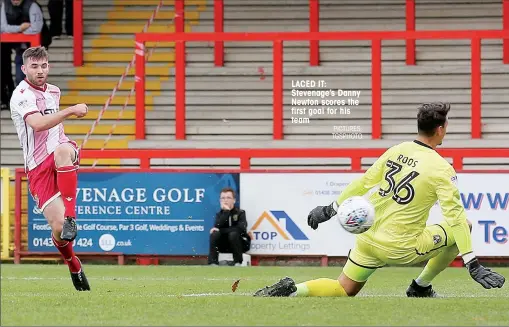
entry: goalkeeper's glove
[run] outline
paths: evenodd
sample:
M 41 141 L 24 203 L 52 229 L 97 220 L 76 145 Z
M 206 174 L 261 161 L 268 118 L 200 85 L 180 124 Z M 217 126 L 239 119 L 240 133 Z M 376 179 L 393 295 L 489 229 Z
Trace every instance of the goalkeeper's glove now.
M 466 267 L 467 267 L 472 278 L 486 289 L 497 288 L 501 288 L 505 282 L 505 278 L 501 275 L 497 273 L 492 271 L 488 268 L 485 267 L 480 264 L 477 258 L 475 258 L 466 263 Z
M 316 230 L 319 224 L 327 221 L 337 214 L 338 205 L 335 200 L 334 202 L 327 206 L 318 206 L 311 211 L 308 216 L 308 224 L 312 229 Z

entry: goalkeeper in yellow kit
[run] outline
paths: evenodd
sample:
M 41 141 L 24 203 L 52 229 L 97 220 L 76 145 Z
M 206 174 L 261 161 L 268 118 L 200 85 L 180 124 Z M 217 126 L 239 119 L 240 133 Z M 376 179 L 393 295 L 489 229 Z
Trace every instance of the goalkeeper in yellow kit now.
M 422 273 L 412 281 L 406 292 L 408 297 L 438 297 L 431 285 L 432 280 L 442 271 L 460 254 L 472 278 L 486 289 L 502 287 L 505 281 L 503 276 L 480 265 L 473 251 L 470 232 L 471 227 L 460 199 L 459 191 L 456 185 L 457 179 L 455 171 L 451 165 L 435 151 L 436 146 L 441 145 L 447 129 L 447 116 L 451 105 L 442 103 L 427 103 L 418 107 L 417 121 L 419 137 L 414 141 L 401 143 L 387 150 L 361 177 L 350 184 L 341 194 L 338 199 L 329 205 L 316 207 L 308 215 L 308 225 L 315 230 L 319 224 L 329 220 L 337 214 L 338 206 L 345 200 L 353 196 L 363 195 L 377 185 L 378 189 L 369 199 L 375 208 L 375 220 L 373 226 L 366 232 L 357 236 L 354 248 L 350 251 L 347 262 L 340 277 L 336 280 L 323 278 L 296 284 L 289 276 L 272 285 L 259 290 L 253 295 L 269 297 L 304 296 L 354 296 L 359 292 L 376 269 L 389 265 L 410 265 L 425 261 L 428 261 Z M 430 210 L 438 199 L 445 220 L 439 224 L 426 226 Z

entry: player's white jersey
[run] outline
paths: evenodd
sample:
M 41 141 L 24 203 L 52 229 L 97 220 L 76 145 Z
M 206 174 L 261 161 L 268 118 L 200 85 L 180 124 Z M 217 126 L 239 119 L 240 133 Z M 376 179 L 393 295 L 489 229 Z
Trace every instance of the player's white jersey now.
M 59 110 L 59 104 L 61 92 L 57 86 L 51 84 L 47 84 L 42 88 L 29 83 L 25 78 L 16 88 L 13 93 L 10 103 L 11 117 L 15 125 L 20 142 L 23 151 L 25 163 L 25 170 L 29 171 L 33 169 L 43 162 L 49 155 L 53 153 L 58 145 L 69 141 L 64 132 L 63 124 L 59 124 L 48 130 L 36 132 L 26 123 L 25 119 L 31 114 L 40 113 L 44 115 L 55 113 Z

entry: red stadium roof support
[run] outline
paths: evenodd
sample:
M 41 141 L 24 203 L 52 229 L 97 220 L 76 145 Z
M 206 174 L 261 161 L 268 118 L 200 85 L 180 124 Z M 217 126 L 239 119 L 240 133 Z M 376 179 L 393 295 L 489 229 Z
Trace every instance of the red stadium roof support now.
M 229 41 L 260 42 L 266 41 L 275 44 L 274 51 L 275 67 L 274 71 L 273 116 L 274 120 L 273 139 L 283 139 L 282 127 L 283 123 L 283 92 L 279 84 L 282 78 L 283 42 L 288 41 L 328 41 L 351 40 L 372 40 L 372 69 L 374 77 L 372 77 L 372 113 L 374 118 L 372 122 L 372 139 L 379 139 L 381 135 L 381 73 L 381 51 L 378 47 L 382 40 L 453 39 L 461 39 L 472 40 L 472 115 L 472 127 L 471 134 L 472 138 L 481 138 L 481 122 L 480 43 L 482 39 L 509 39 L 509 30 L 462 30 L 454 31 L 433 30 L 429 31 L 374 31 L 340 32 L 285 32 L 251 33 L 226 32 L 218 33 L 136 33 L 135 38 L 137 50 L 136 65 L 136 139 L 145 139 L 145 59 L 142 50 L 146 42 L 176 42 L 176 67 L 175 71 L 176 93 L 175 109 L 176 113 L 176 138 L 182 140 L 186 138 L 185 123 L 185 42 L 225 42 Z

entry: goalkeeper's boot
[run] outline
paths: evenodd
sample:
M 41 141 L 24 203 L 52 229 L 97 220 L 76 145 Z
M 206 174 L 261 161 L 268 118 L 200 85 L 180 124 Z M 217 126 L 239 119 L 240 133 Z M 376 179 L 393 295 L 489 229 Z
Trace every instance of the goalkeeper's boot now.
M 61 234 L 61 238 L 62 240 L 72 242 L 76 238 L 77 234 L 77 226 L 75 218 L 71 217 L 65 217 L 64 221 Z
M 285 277 L 276 283 L 271 286 L 267 286 L 257 291 L 254 295 L 256 297 L 289 297 L 293 293 L 297 291 L 297 288 L 294 280 L 289 277 Z
M 411 284 L 406 291 L 407 297 L 434 298 L 439 297 L 437 293 L 433 290 L 432 286 L 430 285 L 426 287 L 423 287 L 417 284 L 415 280 L 414 281 L 413 279 Z
M 81 267 L 78 273 L 71 272 L 71 277 L 74 287 L 79 291 L 90 291 L 90 287 L 82 266 L 80 261 L 80 263 Z

